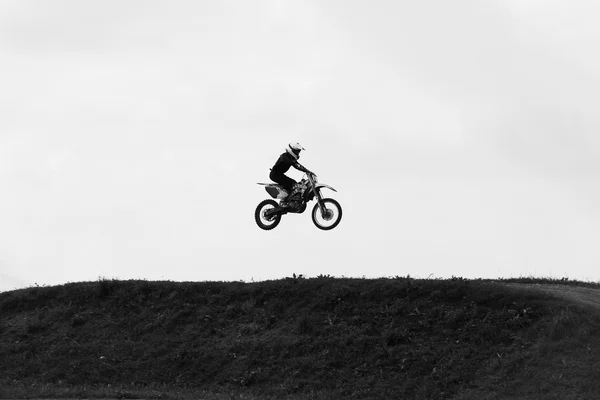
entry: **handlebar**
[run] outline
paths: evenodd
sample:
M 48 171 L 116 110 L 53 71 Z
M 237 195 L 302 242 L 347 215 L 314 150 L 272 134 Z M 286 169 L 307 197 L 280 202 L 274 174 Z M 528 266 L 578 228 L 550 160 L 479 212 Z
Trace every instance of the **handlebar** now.
M 309 171 L 304 174 L 306 174 L 306 178 L 307 180 L 316 182 L 317 180 L 317 175 Z

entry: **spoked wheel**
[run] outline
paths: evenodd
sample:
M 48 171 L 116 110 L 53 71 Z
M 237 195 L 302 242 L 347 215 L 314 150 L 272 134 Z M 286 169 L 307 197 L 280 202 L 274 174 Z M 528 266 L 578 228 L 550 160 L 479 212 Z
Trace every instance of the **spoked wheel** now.
M 275 214 L 269 215 L 269 211 L 271 211 L 277 207 L 278 205 L 276 201 L 268 199 L 261 202 L 257 207 L 255 213 L 255 220 L 257 224 L 261 229 L 265 230 L 269 230 L 273 229 L 280 223 L 281 219 L 281 214 Z
M 342 209 L 340 205 L 336 200 L 330 198 L 326 198 L 322 200 L 322 202 L 325 208 L 325 212 L 321 212 L 321 210 L 318 203 L 315 205 L 312 212 L 312 218 L 314 223 L 319 229 L 326 230 L 330 230 L 336 227 L 340 223 L 342 216 Z

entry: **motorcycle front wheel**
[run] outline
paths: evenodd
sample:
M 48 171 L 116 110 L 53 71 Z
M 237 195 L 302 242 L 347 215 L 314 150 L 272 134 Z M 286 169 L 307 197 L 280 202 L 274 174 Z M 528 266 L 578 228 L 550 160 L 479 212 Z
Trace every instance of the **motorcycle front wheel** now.
M 326 211 L 322 213 L 318 203 L 315 205 L 312 211 L 312 220 L 316 227 L 322 230 L 330 230 L 336 227 L 340 223 L 342 216 L 342 209 L 340 205 L 336 200 L 330 198 L 326 198 L 322 200 L 325 210 Z
M 277 214 L 266 216 L 267 212 L 272 210 L 278 206 L 277 202 L 273 200 L 269 199 L 261 202 L 257 207 L 255 211 L 255 220 L 257 224 L 261 229 L 265 230 L 269 230 L 273 229 L 280 223 L 281 219 L 281 214 Z

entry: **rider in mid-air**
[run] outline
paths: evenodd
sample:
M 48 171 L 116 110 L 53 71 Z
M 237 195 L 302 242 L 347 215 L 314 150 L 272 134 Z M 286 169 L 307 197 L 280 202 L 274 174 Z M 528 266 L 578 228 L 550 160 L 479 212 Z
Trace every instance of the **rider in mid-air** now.
M 288 192 L 288 196 L 284 201 L 288 199 L 293 190 L 294 186 L 298 183 L 295 180 L 285 175 L 289 168 L 293 167 L 298 170 L 307 173 L 312 173 L 300 164 L 298 162 L 301 150 L 305 150 L 298 142 L 291 142 L 286 148 L 286 152 L 282 153 L 273 167 L 272 167 L 270 175 L 269 174 L 270 179 L 279 184 Z M 283 207 L 288 206 L 284 202 Z

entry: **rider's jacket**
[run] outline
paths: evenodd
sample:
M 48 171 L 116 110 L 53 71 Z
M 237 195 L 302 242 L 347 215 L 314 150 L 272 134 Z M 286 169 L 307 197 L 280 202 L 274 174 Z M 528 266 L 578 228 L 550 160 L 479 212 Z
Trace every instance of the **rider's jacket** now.
M 284 174 L 288 171 L 290 167 L 295 165 L 297 162 L 290 153 L 284 152 L 279 158 L 275 164 L 272 169 L 272 173 L 277 175 Z

